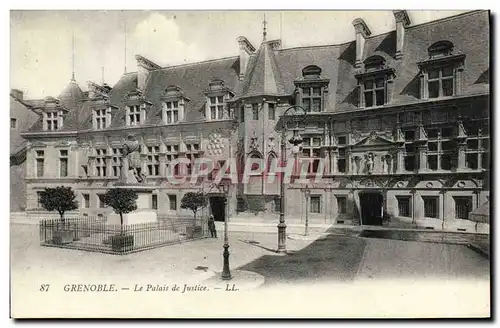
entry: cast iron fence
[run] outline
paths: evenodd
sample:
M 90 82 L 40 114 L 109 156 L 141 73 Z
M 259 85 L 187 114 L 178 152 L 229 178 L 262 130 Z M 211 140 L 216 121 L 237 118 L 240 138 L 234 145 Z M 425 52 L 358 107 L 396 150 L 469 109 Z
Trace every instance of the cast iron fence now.
M 40 220 L 39 226 L 40 230 L 40 242 L 42 246 L 47 246 L 116 254 L 125 254 L 208 237 L 208 227 L 206 218 L 180 217 L 160 217 L 156 222 L 142 223 L 129 225 L 109 224 L 105 217 L 85 217 L 73 219 L 65 219 L 63 223 L 60 219 L 52 219 Z

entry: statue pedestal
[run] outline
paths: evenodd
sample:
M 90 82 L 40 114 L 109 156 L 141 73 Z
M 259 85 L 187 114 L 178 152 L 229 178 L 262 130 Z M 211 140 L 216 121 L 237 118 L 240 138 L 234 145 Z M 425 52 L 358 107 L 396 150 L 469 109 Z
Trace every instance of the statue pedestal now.
M 127 214 L 123 214 L 123 225 L 131 225 L 135 224 L 144 223 L 157 222 L 157 211 L 153 209 L 151 205 L 152 199 L 152 193 L 155 188 L 156 187 L 133 184 L 121 184 L 114 187 L 119 188 L 130 189 L 134 190 L 138 194 L 137 205 L 137 210 Z M 120 215 L 113 212 L 108 215 L 108 223 L 113 224 L 120 225 Z

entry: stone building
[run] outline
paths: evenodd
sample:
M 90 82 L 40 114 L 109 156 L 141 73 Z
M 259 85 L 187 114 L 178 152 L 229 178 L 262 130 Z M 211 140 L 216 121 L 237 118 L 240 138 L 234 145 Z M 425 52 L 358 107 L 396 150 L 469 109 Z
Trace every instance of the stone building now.
M 469 212 L 485 203 L 488 197 L 489 145 L 489 11 L 474 11 L 414 26 L 405 10 L 393 11 L 397 30 L 380 35 L 371 35 L 369 23 L 359 19 L 352 21 L 353 41 L 341 44 L 282 49 L 280 40 L 266 40 L 265 28 L 261 44 L 257 48 L 245 37 L 238 38 L 239 56 L 169 67 L 162 67 L 137 54 L 137 72 L 124 74 L 113 87 L 88 82 L 89 92 L 83 92 L 73 79 L 58 98 L 47 98 L 33 106 L 40 116 L 36 124 L 23 135 L 27 142 L 27 211 L 38 212 L 37 193 L 46 186 L 67 185 L 77 190 L 82 214 L 109 213 L 100 201 L 100 195 L 117 182 L 120 175 L 120 155 L 122 142 L 132 133 L 141 143 L 142 170 L 147 175 L 146 184 L 151 190 L 150 208 L 157 209 L 159 215 L 179 215 L 180 198 L 185 192 L 200 189 L 209 194 L 212 212 L 220 218 L 223 205 L 219 190 L 208 181 L 173 185 L 166 178 L 167 170 L 174 159 L 208 157 L 220 165 L 229 158 L 241 163 L 248 158 L 262 159 L 265 164 L 280 157 L 281 131 L 283 124 L 288 127 L 286 137 L 287 157 L 306 165 L 311 177 L 321 170 L 322 179 L 311 179 L 307 186 L 311 191 L 309 201 L 305 202 L 305 184 L 294 181 L 286 186 L 286 220 L 301 221 L 307 212 L 312 223 L 361 224 L 380 224 L 382 216 L 397 224 L 427 228 L 466 231 L 486 229 L 467 220 Z M 277 222 L 279 210 L 279 182 L 265 183 L 269 168 L 262 174 L 252 174 L 248 184 L 239 184 L 230 190 L 229 211 L 235 219 Z M 303 140 L 299 153 L 293 153 L 289 141 L 294 126 L 281 116 L 292 105 L 302 106 L 307 111 L 306 120 L 296 125 Z M 175 175 L 187 175 L 193 168 L 188 165 L 175 168 Z

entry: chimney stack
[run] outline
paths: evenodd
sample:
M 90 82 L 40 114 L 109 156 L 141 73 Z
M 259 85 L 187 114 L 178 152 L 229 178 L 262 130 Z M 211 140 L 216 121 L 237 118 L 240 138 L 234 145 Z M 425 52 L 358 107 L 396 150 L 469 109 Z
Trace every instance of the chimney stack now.
M 239 50 L 240 68 L 239 77 L 240 75 L 240 80 L 243 80 L 246 69 L 250 55 L 254 53 L 256 49 L 255 48 L 249 41 L 246 37 L 242 36 L 241 36 L 237 38 L 237 41 L 239 45 Z
M 18 89 L 12 89 L 11 91 L 11 95 L 16 99 L 22 101 L 23 101 L 23 91 L 22 91 Z
M 406 10 L 393 10 L 394 15 L 396 23 L 396 35 L 397 39 L 396 48 L 395 58 L 398 60 L 402 59 L 403 55 L 404 40 L 405 30 L 411 23 L 408 15 Z
M 365 42 L 366 38 L 371 35 L 371 31 L 366 24 L 363 19 L 357 17 L 352 23 L 355 29 L 356 51 L 356 56 L 355 67 L 360 69 L 362 62 L 363 54 Z

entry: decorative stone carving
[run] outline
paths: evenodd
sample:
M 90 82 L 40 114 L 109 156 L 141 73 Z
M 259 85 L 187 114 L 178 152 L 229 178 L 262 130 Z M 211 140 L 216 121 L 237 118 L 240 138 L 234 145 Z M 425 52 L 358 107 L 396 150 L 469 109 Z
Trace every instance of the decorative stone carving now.
M 374 166 L 374 158 L 376 156 L 372 153 L 370 153 L 366 155 L 366 169 L 368 174 L 370 174 L 373 172 Z M 376 134 L 375 137 L 376 139 Z
M 127 167 L 124 165 L 126 159 L 128 165 L 128 170 L 122 170 L 122 182 L 131 182 L 128 178 L 128 171 L 133 171 L 133 177 L 135 178 L 136 182 L 141 183 L 145 182 L 146 177 L 142 170 L 142 166 L 140 150 L 140 143 L 133 134 L 129 134 L 123 144 L 122 167 Z
M 214 156 L 221 156 L 223 153 L 224 145 L 221 134 L 217 132 L 214 132 L 209 135 L 207 147 L 208 154 Z
M 268 146 L 268 151 L 270 152 L 275 150 L 275 138 L 274 136 L 270 136 L 269 139 L 267 146 Z
M 258 142 L 258 138 L 255 133 L 255 131 L 253 135 L 251 138 L 250 150 L 252 151 L 253 149 L 254 151 L 258 150 L 259 146 Z

